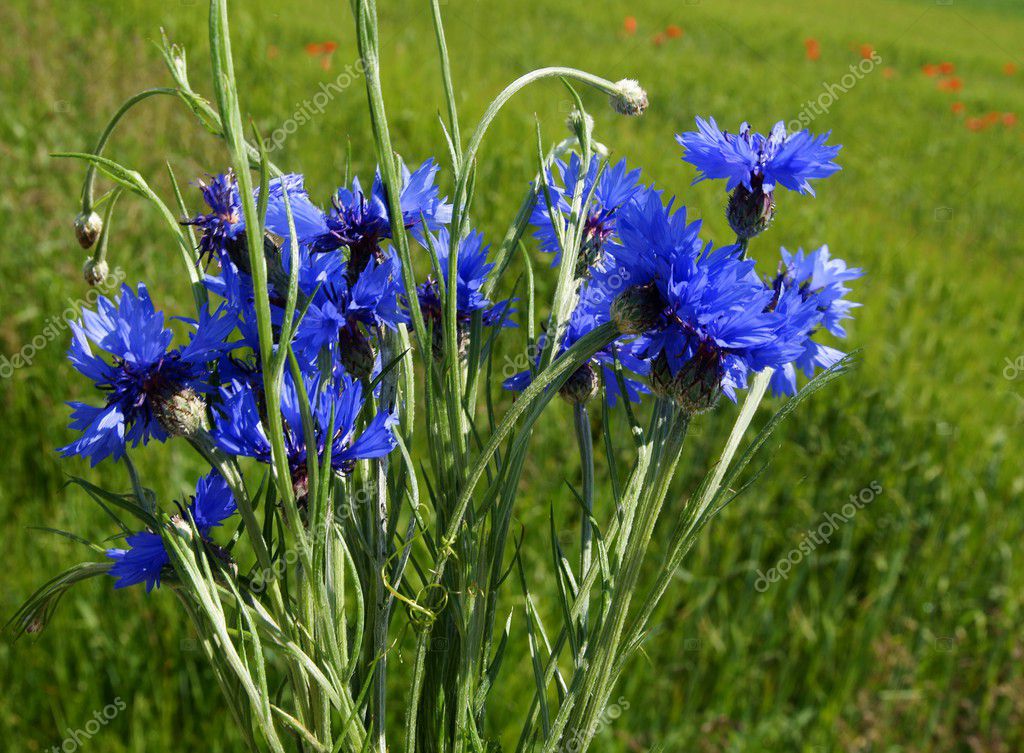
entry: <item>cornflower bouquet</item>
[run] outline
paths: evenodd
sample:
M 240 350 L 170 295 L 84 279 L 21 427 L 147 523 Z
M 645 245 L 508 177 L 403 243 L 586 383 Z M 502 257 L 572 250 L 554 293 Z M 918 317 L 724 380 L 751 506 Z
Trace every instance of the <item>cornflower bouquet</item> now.
M 184 52 L 164 38 L 162 50 L 174 86 L 146 90 L 125 102 L 90 153 L 64 154 L 88 166 L 76 230 L 83 248 L 96 248 L 84 269 L 89 284 L 104 283 L 111 216 L 122 193 L 144 197 L 161 215 L 190 282 L 194 305 L 181 343 L 141 282 L 99 302 L 74 325 L 68 359 L 99 390 L 95 401 L 71 404 L 73 439 L 61 454 L 125 466 L 127 493 L 75 480 L 117 523 L 110 541 L 98 544 L 64 531 L 97 555 L 45 583 L 10 621 L 15 633 L 40 632 L 66 590 L 89 577 L 176 597 L 192 625 L 244 742 L 252 751 L 501 751 L 492 709 L 520 712 L 517 751 L 586 751 L 598 732 L 618 678 L 648 637 L 653 615 L 689 548 L 710 520 L 742 491 L 741 472 L 785 415 L 849 365 L 842 352 L 813 339 L 820 331 L 840 336 L 851 309 L 846 283 L 862 274 L 821 249 L 782 253 L 777 267 L 760 276 L 747 246 L 774 218 L 778 189 L 812 195 L 811 181 L 836 173 L 838 147 L 806 131 L 725 132 L 710 118 L 676 139 L 701 180 L 725 180 L 734 243 L 715 246 L 665 190 L 644 184 L 640 170 L 609 162 L 576 88 L 603 91 L 618 114 L 640 116 L 649 103 L 637 81 L 610 81 L 572 68 L 543 68 L 516 79 L 493 100 L 467 142 L 461 136 L 439 3 L 431 0 L 446 113 L 452 199 L 441 196 L 439 163 L 430 158 L 410 170 L 393 149 L 381 88 L 375 0 L 352 0 L 378 163 L 372 182 L 349 176 L 327 204 L 310 197 L 300 176 L 271 163 L 259 134 L 245 129 L 232 64 L 226 0 L 211 0 L 210 32 L 215 98 L 211 104 L 190 86 Z M 472 226 L 475 169 L 491 122 L 517 91 L 550 77 L 563 81 L 577 105 L 569 120 L 571 137 L 537 153 L 537 171 L 508 230 L 493 250 Z M 225 172 L 198 182 L 203 208 L 191 211 L 175 177 L 172 204 L 165 203 L 139 173 L 103 155 L 114 127 L 137 103 L 161 94 L 178 98 L 228 147 Z M 581 476 L 574 490 L 578 536 L 562 537 L 552 513 L 549 553 L 533 554 L 515 520 L 532 431 L 556 398 L 571 404 Z M 692 417 L 715 410 L 721 396 L 743 403 L 718 458 L 684 504 L 664 504 Z M 188 443 L 209 467 L 186 500 L 161 500 L 149 489 L 130 459 L 138 447 L 171 441 Z M 536 301 L 528 245 L 549 256 L 555 291 L 549 303 Z M 745 436 L 766 391 L 790 397 L 752 440 Z M 503 698 L 502 673 L 532 670 L 531 698 Z M 595 433 L 609 465 L 611 499 L 595 500 Z M 524 563 L 551 561 L 545 604 L 530 590 Z M 496 353 L 525 352 L 521 373 L 495 379 Z M 621 444 L 630 445 L 632 465 L 615 468 Z M 98 200 L 93 189 L 99 175 L 113 184 Z

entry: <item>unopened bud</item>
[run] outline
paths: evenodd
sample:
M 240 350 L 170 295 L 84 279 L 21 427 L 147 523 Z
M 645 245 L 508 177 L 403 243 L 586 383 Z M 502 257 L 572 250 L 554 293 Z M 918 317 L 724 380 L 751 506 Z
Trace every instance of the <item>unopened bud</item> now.
M 85 263 L 83 269 L 83 275 L 86 282 L 91 286 L 95 286 L 102 285 L 106 279 L 109 271 L 108 265 L 106 261 L 102 259 L 97 260 L 90 258 Z
M 193 529 L 191 523 L 184 518 L 181 514 L 173 515 L 170 521 L 171 527 L 180 535 L 187 540 L 191 541 L 193 537 Z
M 601 380 L 599 371 L 588 362 L 584 364 L 574 372 L 559 390 L 559 395 L 570 404 L 579 405 L 585 404 L 595 397 L 599 392 Z
M 102 230 L 103 224 L 102 218 L 95 211 L 90 212 L 83 212 L 77 215 L 74 222 L 74 226 L 77 239 L 82 248 L 89 249 L 94 245 Z
M 439 318 L 433 324 L 431 335 L 432 354 L 435 359 L 439 361 L 443 360 L 445 352 L 445 338 L 444 329 Z M 459 358 L 465 358 L 468 353 L 470 336 L 468 330 L 460 324 L 457 324 L 457 332 L 456 332 L 458 352 Z
M 648 108 L 648 99 L 647 94 L 637 81 L 632 79 L 623 79 L 615 83 L 616 91 L 610 97 L 610 104 L 615 111 L 621 114 L 631 116 L 639 116 Z
M 687 415 L 696 415 L 708 412 L 716 406 L 721 395 L 722 371 L 719 357 L 712 349 L 703 347 L 673 375 L 665 354 L 659 355 L 654 361 L 651 368 L 651 386 L 656 395 L 675 401 Z
M 37 634 L 42 632 L 45 626 L 45 624 L 41 618 L 37 616 L 34 616 L 25 623 L 24 629 L 26 634 Z
M 765 193 L 759 186 L 753 191 L 748 190 L 745 186 L 739 185 L 730 196 L 726 213 L 730 226 L 740 239 L 749 239 L 758 235 L 768 228 L 774 218 L 775 206 L 773 193 Z
M 639 285 L 628 288 L 617 296 L 611 305 L 611 317 L 620 333 L 629 335 L 642 334 L 653 328 L 657 323 L 663 308 L 662 302 L 659 294 L 653 283 Z
M 587 113 L 575 108 L 567 115 L 566 124 L 569 131 L 581 139 L 585 136 L 589 138 L 593 131 L 594 125 L 594 118 Z
M 358 379 L 368 379 L 372 374 L 376 359 L 376 353 L 370 340 L 357 326 L 345 326 L 339 332 L 339 350 L 341 363 L 349 374 Z
M 154 417 L 162 428 L 171 436 L 192 437 L 204 424 L 206 407 L 202 396 L 190 388 L 167 389 L 154 396 L 152 402 Z

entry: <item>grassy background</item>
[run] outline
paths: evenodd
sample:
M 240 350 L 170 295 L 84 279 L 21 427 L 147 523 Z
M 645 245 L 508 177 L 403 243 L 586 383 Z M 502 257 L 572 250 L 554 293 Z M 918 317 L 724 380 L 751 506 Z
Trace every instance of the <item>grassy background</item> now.
M 651 111 L 639 122 L 617 118 L 588 93 L 599 138 L 705 218 L 708 237 L 728 241 L 721 186 L 688 187 L 693 171 L 679 162 L 672 135 L 705 113 L 732 127 L 745 118 L 761 128 L 794 116 L 860 60 L 860 45 L 871 44 L 883 61 L 812 123 L 814 131 L 833 129 L 845 169 L 811 198 L 782 195 L 777 225 L 756 242 L 755 255 L 771 258 L 779 245 L 813 247 L 828 241 L 835 253 L 868 270 L 854 297 L 865 304 L 851 328 L 851 345 L 864 348 L 861 369 L 803 408 L 778 437 L 772 469 L 710 531 L 688 560 L 659 615 L 659 632 L 621 684 L 622 712 L 597 739 L 600 750 L 735 751 L 1014 751 L 1024 749 L 1021 532 L 1024 375 L 1005 368 L 1023 353 L 1019 206 L 1024 127 L 999 125 L 973 133 L 964 118 L 1024 111 L 1024 12 L 1015 0 L 762 2 L 743 6 L 719 0 L 573 3 L 449 1 L 445 8 L 463 125 L 467 130 L 505 82 L 531 67 L 559 63 L 642 81 L 651 95 Z M 0 61 L 0 215 L 7 240 L 0 258 L 0 354 L 11 358 L 86 291 L 79 271 L 84 258 L 70 231 L 82 170 L 47 153 L 86 148 L 124 97 L 167 80 L 152 42 L 161 26 L 189 49 L 196 88 L 208 92 L 203 2 L 9 0 L 0 6 L 6 42 Z M 0 643 L 0 734 L 10 750 L 47 751 L 119 697 L 127 707 L 88 744 L 105 751 L 237 750 L 237 741 L 181 615 L 167 593 L 115 592 L 103 582 L 88 584 L 68 597 L 52 627 L 35 641 Z M 44 524 L 103 539 L 114 529 L 81 494 L 61 487 L 68 471 L 120 488 L 126 483 L 114 468 L 59 463 L 53 448 L 69 439 L 63 400 L 86 395 L 86 385 L 62 359 L 68 333 L 61 332 L 1 384 L 0 606 L 5 617 L 40 583 L 82 555 L 71 544 L 25 529 Z M 236 2 L 234 40 L 245 107 L 267 134 L 356 60 L 348 3 Z M 412 162 L 444 151 L 436 115 L 441 99 L 426 2 L 381 1 L 386 91 L 396 145 Z M 550 140 L 560 137 L 568 99 L 557 84 L 536 87 L 509 105 L 486 140 L 477 185 L 478 226 L 493 237 L 503 231 L 532 169 L 535 113 Z M 109 153 L 166 189 L 164 158 L 185 178 L 224 169 L 225 153 L 171 100 L 144 104 L 120 129 Z M 325 198 L 339 180 L 348 148 L 363 175 L 372 169 L 372 147 L 360 81 L 288 138 L 275 160 L 307 175 L 312 193 Z M 576 481 L 574 453 L 564 442 L 569 413 L 558 407 L 538 434 L 519 515 L 538 554 L 533 586 L 542 592 L 547 505 L 572 506 L 563 480 Z M 145 279 L 159 302 L 188 302 L 175 257 L 151 210 L 127 199 L 121 203 L 111 260 L 132 280 Z M 874 502 L 764 594 L 754 587 L 758 576 L 799 544 L 805 532 L 875 481 L 883 489 Z M 173 443 L 144 455 L 149 484 L 170 496 L 191 486 L 195 462 Z M 701 423 L 677 489 L 681 501 L 729 425 L 730 407 Z M 527 675 L 515 666 L 506 671 L 508 709 L 497 709 L 495 727 L 512 731 Z M 964 89 L 945 93 L 920 68 L 945 61 L 954 63 Z M 339 44 L 327 70 L 303 48 L 324 40 Z M 671 23 L 685 33 L 658 46 L 650 38 Z M 806 60 L 804 39 L 820 41 L 821 60 Z M 623 35 L 622 19 L 636 14 L 638 34 Z

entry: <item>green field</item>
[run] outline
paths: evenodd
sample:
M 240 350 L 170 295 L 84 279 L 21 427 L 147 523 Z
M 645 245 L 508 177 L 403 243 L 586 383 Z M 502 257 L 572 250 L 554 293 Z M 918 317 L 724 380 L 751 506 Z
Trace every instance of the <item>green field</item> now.
M 770 467 L 707 533 L 662 606 L 657 633 L 621 683 L 622 715 L 607 724 L 594 748 L 603 751 L 785 751 L 958 751 L 1008 753 L 1024 749 L 1024 568 L 1017 550 L 1024 530 L 1024 311 L 1021 213 L 1024 126 L 1001 114 L 1024 114 L 1024 5 L 1017 0 L 876 0 L 571 2 L 450 0 L 443 5 L 464 132 L 506 82 L 539 65 L 568 64 L 610 78 L 637 77 L 650 92 L 651 110 L 640 120 L 619 118 L 592 92 L 583 95 L 597 122 L 596 137 L 704 218 L 707 237 L 730 242 L 721 184 L 689 186 L 694 170 L 681 162 L 672 136 L 705 114 L 732 128 L 746 118 L 760 130 L 796 117 L 831 87 L 834 99 L 809 127 L 833 132 L 844 170 L 820 186 L 817 198 L 781 195 L 777 223 L 751 246 L 755 257 L 828 242 L 834 253 L 867 270 L 852 296 L 863 304 L 850 328 L 850 346 L 862 349 L 857 370 L 800 408 L 774 440 Z M 60 461 L 53 448 L 68 441 L 66 399 L 83 397 L 90 386 L 64 360 L 68 331 L 45 335 L 47 326 L 87 291 L 79 273 L 85 257 L 70 231 L 83 170 L 48 153 L 89 149 L 108 117 L 133 92 L 169 82 L 153 42 L 161 29 L 188 48 L 194 85 L 210 93 L 203 2 L 6 0 L 0 7 L 5 53 L 0 58 L 0 215 L 7 245 L 0 257 L 0 356 L 33 355 L 22 369 L 1 368 L 0 610 L 5 620 L 38 584 L 84 555 L 74 544 L 27 528 L 47 525 L 103 540 L 115 527 L 79 490 L 63 487 L 69 472 L 118 489 L 128 484 L 119 468 Z M 50 628 L 35 639 L 0 645 L 0 749 L 46 752 L 119 698 L 125 709 L 81 748 L 108 752 L 239 751 L 239 740 L 170 592 L 115 591 L 105 581 L 86 584 L 67 598 Z M 309 109 L 305 102 L 356 65 L 354 31 L 347 2 L 248 0 L 234 3 L 234 46 L 243 106 L 266 135 Z M 446 153 L 437 115 L 443 101 L 427 2 L 379 0 L 385 88 L 396 146 L 410 162 Z M 477 182 L 476 225 L 495 241 L 504 231 L 535 166 L 535 115 L 548 141 L 561 140 L 569 101 L 563 87 L 549 82 L 529 90 L 503 111 L 484 144 Z M 141 106 L 119 129 L 108 153 L 168 192 L 165 159 L 187 180 L 226 169 L 227 153 L 175 101 L 161 98 Z M 362 81 L 357 79 L 284 141 L 273 160 L 305 175 L 312 194 L 326 198 L 340 181 L 348 152 L 361 175 L 370 174 L 374 159 Z M 569 410 L 555 405 L 537 433 L 518 514 L 544 573 L 549 503 L 571 511 L 576 452 L 567 443 Z M 188 292 L 157 215 L 140 201 L 121 200 L 110 264 L 148 283 L 159 306 L 185 314 Z M 882 491 L 780 581 L 762 590 L 757 580 L 852 495 L 875 486 Z M 198 466 L 186 449 L 171 443 L 142 456 L 148 483 L 169 497 L 192 485 Z M 733 407 L 703 419 L 684 457 L 676 498 L 684 499 L 729 429 Z M 530 670 L 524 653 L 522 665 L 505 669 L 508 706 L 493 721 L 515 738 Z M 963 89 L 945 92 L 923 65 L 952 62 Z M 881 59 L 849 87 L 842 83 L 866 43 Z M 338 44 L 326 70 L 305 46 L 327 41 Z M 670 24 L 685 32 L 656 46 L 650 38 Z M 999 112 L 1000 122 L 977 132 L 966 123 Z M 820 42 L 820 60 L 806 59 L 807 38 Z M 623 18 L 637 16 L 636 36 L 623 33 Z

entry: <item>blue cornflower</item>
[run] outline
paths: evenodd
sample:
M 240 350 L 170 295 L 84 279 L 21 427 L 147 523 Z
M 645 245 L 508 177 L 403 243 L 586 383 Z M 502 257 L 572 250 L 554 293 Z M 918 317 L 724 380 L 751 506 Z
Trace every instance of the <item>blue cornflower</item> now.
M 830 134 L 815 136 L 805 129 L 788 135 L 783 121 L 778 122 L 768 136 L 752 132 L 747 122 L 742 124 L 737 135 L 720 130 L 713 117 L 706 121 L 698 117 L 696 121 L 698 130 L 677 135 L 677 142 L 686 149 L 683 159 L 697 167 L 700 172 L 694 182 L 709 179 L 727 179 L 726 190 L 731 191 L 741 185 L 751 192 L 761 189 L 764 193 L 772 193 L 777 184 L 793 191 L 815 194 L 809 180 L 828 177 L 842 168 L 833 161 L 842 146 L 825 144 Z
M 468 324 L 475 312 L 482 312 L 483 323 L 488 326 L 500 324 L 507 327 L 516 326 L 508 317 L 514 311 L 510 308 L 512 301 L 508 300 L 493 304 L 482 294 L 482 289 L 495 264 L 488 262 L 489 245 L 484 245 L 484 235 L 477 231 L 472 231 L 460 240 L 458 246 L 458 265 L 456 286 L 458 325 Z M 433 322 L 439 334 L 442 313 L 438 282 L 432 276 L 418 287 L 418 295 L 421 309 L 428 322 Z M 436 256 L 437 266 L 446 284 L 449 276 L 450 236 L 447 228 L 442 228 L 426 242 Z
M 771 390 L 778 395 L 796 393 L 796 371 L 800 369 L 809 379 L 818 368 L 829 368 L 844 356 L 843 351 L 815 342 L 812 337 L 816 329 L 820 327 L 837 337 L 845 337 L 846 333 L 842 323 L 859 304 L 845 299 L 850 290 L 844 283 L 862 277 L 863 271 L 858 268 L 849 268 L 842 259 L 832 259 L 827 245 L 807 254 L 801 249 L 792 254 L 783 248 L 778 274 L 770 284 L 778 302 L 775 311 L 782 311 L 786 307 L 794 311 L 802 311 L 795 326 L 802 330 L 801 346 L 794 357 L 775 370 L 771 382 Z
M 581 196 L 586 203 L 584 234 L 580 262 L 582 268 L 600 263 L 605 246 L 616 243 L 616 218 L 620 209 L 642 189 L 639 183 L 640 169 L 628 171 L 625 160 L 601 171 L 601 160 L 595 155 L 590 160 L 586 174 L 582 176 Z M 556 159 L 554 171 L 548 170 L 546 186 L 540 190 L 529 221 L 535 228 L 534 236 L 540 241 L 542 251 L 555 254 L 554 263 L 559 263 L 562 251 L 550 209 L 564 226 L 570 219 L 572 198 L 581 179 L 582 159 L 574 152 L 567 162 Z
M 209 183 L 200 182 L 199 186 L 210 212 L 198 214 L 182 223 L 200 228 L 202 232 L 199 243 L 200 263 L 215 258 L 223 265 L 247 269 L 248 261 L 243 251 L 246 225 L 236 176 L 231 171 L 211 178 Z M 284 198 L 286 191 L 298 239 L 309 237 L 326 230 L 322 214 L 310 201 L 304 187 L 304 178 L 297 174 L 288 174 L 268 182 L 268 200 L 265 228 L 280 237 L 287 238 L 289 234 Z M 253 191 L 258 206 L 259 188 Z
M 309 273 L 300 272 L 300 288 L 312 298 L 295 334 L 294 344 L 297 351 L 307 362 L 315 362 L 318 355 L 325 350 L 354 376 L 365 378 L 371 374 L 375 366 L 376 354 L 367 332 L 374 333 L 377 328 L 395 329 L 398 325 L 407 323 L 408 317 L 400 304 L 402 289 L 397 256 L 389 251 L 379 263 L 376 258 L 369 259 L 362 273 L 353 282 L 347 272 L 348 263 L 340 259 L 336 253 L 320 254 L 309 253 Z M 333 257 L 335 261 L 322 263 Z
M 396 447 L 396 441 L 392 430 L 398 415 L 387 411 L 378 412 L 359 435 L 356 431 L 357 419 L 364 405 L 362 384 L 343 374 L 325 379 L 311 376 L 304 379 L 316 432 L 316 462 L 320 461 L 329 443 L 332 451 L 331 466 L 339 474 L 349 474 L 358 460 L 384 457 Z M 257 390 L 247 383 L 236 382 L 221 388 L 221 401 L 213 435 L 219 447 L 232 455 L 251 457 L 267 465 L 272 461 L 271 446 L 264 427 L 260 406 L 262 399 Z M 301 497 L 305 492 L 307 479 L 307 448 L 300 407 L 299 394 L 291 375 L 287 374 L 284 380 L 280 405 L 284 421 L 285 444 L 296 490 Z M 334 433 L 328 437 L 327 432 L 333 423 Z
M 172 331 L 164 326 L 164 314 L 155 310 L 145 286 L 140 283 L 137 294 L 125 285 L 116 304 L 101 295 L 95 312 L 86 310 L 80 323 L 71 323 L 73 337 L 68 356 L 73 365 L 109 395 L 102 408 L 78 402 L 69 403 L 73 409 L 71 427 L 82 432 L 81 438 L 59 449 L 64 456 L 77 455 L 89 458 L 93 466 L 108 456 L 121 458 L 129 441 L 134 447 L 153 438 L 162 441 L 174 434 L 186 435 L 197 429 L 206 414 L 201 394 L 210 392 L 208 363 L 232 347 L 227 340 L 237 322 L 224 305 L 213 314 L 203 311 L 198 321 L 188 321 L 195 328 L 187 345 L 172 350 Z M 112 364 L 93 354 L 90 341 L 113 357 Z
M 161 535 L 149 530 L 135 533 L 125 537 L 130 549 L 108 549 L 105 554 L 116 562 L 108 573 L 117 579 L 116 588 L 122 588 L 146 582 L 147 592 L 160 585 L 160 579 L 164 569 L 170 566 L 170 558 Z M 207 539 L 213 527 L 217 527 L 236 511 L 235 500 L 225 480 L 217 472 L 212 472 L 197 482 L 196 493 L 187 509 L 202 539 Z
M 392 237 L 392 226 L 383 179 L 378 171 L 369 194 L 364 192 L 358 178 L 353 179 L 352 188 L 339 188 L 333 200 L 333 207 L 324 218 L 325 230 L 299 238 L 318 252 L 330 251 L 343 247 L 349 248 L 351 256 L 350 274 L 358 275 L 374 252 L 378 251 L 381 241 Z M 439 166 L 431 158 L 411 173 L 403 163 L 400 199 L 403 225 L 421 239 L 425 220 L 427 231 L 434 231 L 451 221 L 452 206 L 439 196 L 439 189 L 435 182 Z
M 216 258 L 220 259 L 227 255 L 229 246 L 245 234 L 244 217 L 237 182 L 233 173 L 230 172 L 211 177 L 209 184 L 202 181 L 198 183 L 204 199 L 210 210 L 208 213 L 201 213 L 182 223 L 200 228 L 202 232 L 199 243 L 200 261 Z
M 741 242 L 754 237 L 766 229 L 774 219 L 775 209 L 774 188 L 778 185 L 802 193 L 815 194 L 809 181 L 830 176 L 841 168 L 833 161 L 841 146 L 825 144 L 830 134 L 815 136 L 805 129 L 788 135 L 783 123 L 779 121 L 768 136 L 751 132 L 748 123 L 741 124 L 739 134 L 730 134 L 719 129 L 713 118 L 708 121 L 697 118 L 698 130 L 677 135 L 677 140 L 685 149 L 683 159 L 700 169 L 695 183 L 702 180 L 724 178 L 730 194 L 727 210 L 727 220 Z
M 625 209 L 620 219 L 621 249 L 614 258 L 614 267 L 630 287 L 618 294 L 613 289 L 604 299 L 614 298 L 611 314 L 622 332 L 638 334 L 633 352 L 651 363 L 651 378 L 656 390 L 680 402 L 691 413 L 701 412 L 712 408 L 721 392 L 735 400 L 735 389 L 745 386 L 748 372 L 776 365 L 769 357 L 777 351 L 767 348 L 779 339 L 781 317 L 767 310 L 773 297 L 754 272 L 754 262 L 740 259 L 734 245 L 715 249 L 710 242 L 704 246 L 699 236 L 700 222 L 687 223 L 685 207 L 673 211 L 672 201 L 665 207 L 658 192 L 650 191 Z M 597 276 L 592 282 L 607 291 L 610 287 L 605 276 Z

